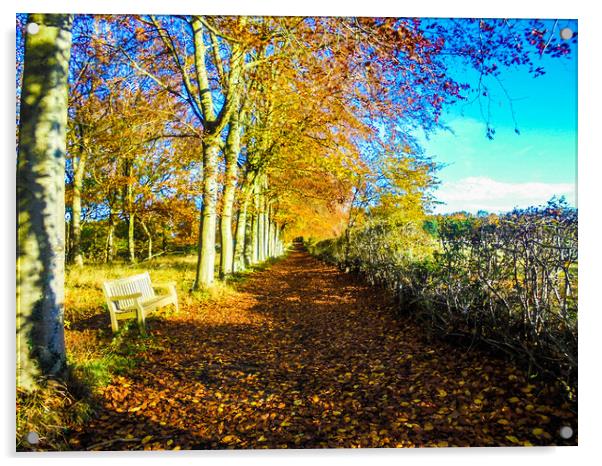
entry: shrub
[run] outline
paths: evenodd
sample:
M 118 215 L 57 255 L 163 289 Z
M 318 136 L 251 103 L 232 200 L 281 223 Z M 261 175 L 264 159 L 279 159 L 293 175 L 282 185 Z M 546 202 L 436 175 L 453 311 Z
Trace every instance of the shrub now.
M 443 216 L 420 230 L 415 224 L 391 225 L 385 222 L 370 224 L 341 238 L 310 244 L 310 252 L 345 269 L 362 273 L 370 283 L 388 287 L 394 292 L 401 312 L 411 312 L 433 332 L 443 335 L 452 335 L 483 343 L 522 360 L 532 369 L 561 379 L 569 385 L 576 386 L 577 362 L 577 211 L 558 201 L 551 201 L 547 206 L 514 211 L 501 216 Z

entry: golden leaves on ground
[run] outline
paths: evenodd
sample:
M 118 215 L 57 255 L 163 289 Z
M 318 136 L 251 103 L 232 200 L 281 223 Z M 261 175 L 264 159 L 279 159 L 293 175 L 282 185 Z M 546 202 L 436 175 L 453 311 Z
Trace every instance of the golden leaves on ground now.
M 555 433 L 564 425 L 577 426 L 572 406 L 562 402 L 556 387 L 535 383 L 507 362 L 479 353 L 422 338 L 421 328 L 409 320 L 394 318 L 381 292 L 367 287 L 298 251 L 269 270 L 255 274 L 241 289 L 236 299 L 225 299 L 199 316 L 190 308 L 179 316 L 149 323 L 152 342 L 135 355 L 141 362 L 126 374 L 117 377 L 99 393 L 102 409 L 86 428 L 73 433 L 73 449 L 168 449 L 382 447 L 521 446 L 575 443 L 575 439 L 564 441 Z

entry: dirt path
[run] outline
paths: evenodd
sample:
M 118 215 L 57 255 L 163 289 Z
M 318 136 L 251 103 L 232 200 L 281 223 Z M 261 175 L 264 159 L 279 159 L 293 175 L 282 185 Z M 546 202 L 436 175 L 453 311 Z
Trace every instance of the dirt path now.
M 241 287 L 239 295 L 206 309 L 188 309 L 180 317 L 150 322 L 151 338 L 135 369 L 117 379 L 102 391 L 102 411 L 71 441 L 74 449 L 156 449 L 375 447 L 563 444 L 557 433 L 560 426 L 569 425 L 576 430 L 575 420 L 565 406 L 559 406 L 549 388 L 529 384 L 523 374 L 505 362 L 422 338 L 420 328 L 408 319 L 395 318 L 378 290 L 368 288 L 334 268 L 323 264 L 298 250 L 268 270 L 256 273 Z

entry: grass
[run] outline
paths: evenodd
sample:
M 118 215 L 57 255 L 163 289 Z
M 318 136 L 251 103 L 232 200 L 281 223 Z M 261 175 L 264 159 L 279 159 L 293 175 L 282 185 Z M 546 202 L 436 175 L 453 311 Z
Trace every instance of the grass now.
M 195 292 L 190 291 L 195 276 L 196 256 L 161 256 L 153 260 L 139 263 L 87 264 L 82 267 L 68 268 L 65 274 L 65 335 L 68 369 L 62 381 L 50 380 L 41 381 L 40 388 L 32 392 L 17 391 L 17 449 L 23 451 L 69 450 L 68 430 L 84 424 L 95 412 L 95 393 L 101 388 L 109 384 L 114 376 L 127 373 L 135 368 L 141 354 L 158 344 L 151 335 L 146 337 L 140 335 L 135 321 L 120 321 L 120 330 L 114 335 L 110 328 L 108 313 L 101 285 L 103 281 L 124 277 L 149 271 L 152 283 L 176 282 L 180 307 L 183 312 L 202 312 L 206 307 L 235 293 L 237 286 L 245 282 L 253 272 L 265 270 L 280 259 L 271 259 L 242 272 L 230 275 L 223 281 L 216 280 L 212 286 Z M 170 318 L 173 311 L 171 309 L 152 314 L 154 318 Z M 35 432 L 39 437 L 39 443 L 30 444 L 26 439 L 29 432 Z

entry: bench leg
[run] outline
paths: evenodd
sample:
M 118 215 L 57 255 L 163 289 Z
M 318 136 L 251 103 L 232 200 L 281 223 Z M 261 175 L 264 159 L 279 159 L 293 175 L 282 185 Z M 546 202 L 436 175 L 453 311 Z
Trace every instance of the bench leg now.
M 140 332 L 143 336 L 146 336 L 147 334 L 145 327 L 145 315 L 143 307 L 140 305 L 138 305 L 137 310 L 137 319 Z
M 111 308 L 112 304 L 113 303 L 109 303 L 109 310 L 111 325 L 112 331 L 113 333 L 117 333 L 119 327 L 118 326 L 118 320 L 114 309 Z

